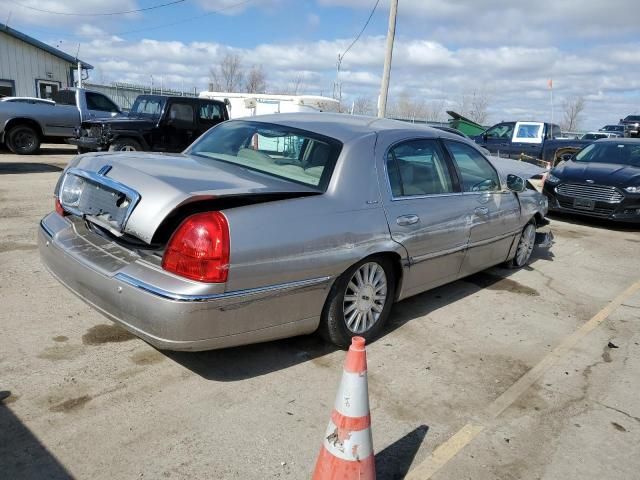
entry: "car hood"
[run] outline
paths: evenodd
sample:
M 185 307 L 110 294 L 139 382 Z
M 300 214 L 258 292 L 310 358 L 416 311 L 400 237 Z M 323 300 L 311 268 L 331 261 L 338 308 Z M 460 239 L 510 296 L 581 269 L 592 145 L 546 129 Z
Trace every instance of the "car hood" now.
M 146 153 L 142 152 L 104 153 L 99 152 L 76 157 L 69 167 L 96 174 L 102 167 L 109 166 L 106 177 L 127 187 L 138 193 L 140 197 L 124 228 L 124 232 L 134 236 L 150 244 L 155 232 L 167 216 L 178 207 L 196 201 L 217 199 L 221 197 L 284 194 L 319 194 L 318 190 L 235 165 L 191 155 Z
M 487 157 L 497 170 L 505 177 L 509 174 L 517 175 L 525 179 L 530 179 L 534 177 L 541 177 L 546 171 L 546 169 L 521 161 L 493 156 Z
M 553 174 L 559 178 L 564 182 L 570 182 L 583 183 L 592 180 L 594 184 L 612 186 L 622 188 L 627 186 L 640 184 L 640 167 L 616 164 L 609 164 L 593 162 L 582 162 L 568 161 L 562 163 L 553 170 Z

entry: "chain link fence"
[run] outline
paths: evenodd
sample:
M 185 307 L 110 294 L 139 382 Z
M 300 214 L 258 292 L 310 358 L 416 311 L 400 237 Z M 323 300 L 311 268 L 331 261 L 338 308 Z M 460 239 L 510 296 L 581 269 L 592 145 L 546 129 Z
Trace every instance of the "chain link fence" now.
M 121 109 L 126 110 L 130 109 L 137 96 L 143 94 L 150 94 L 191 97 L 197 97 L 199 93 L 195 87 L 191 90 L 177 90 L 147 85 L 132 84 L 119 82 L 114 82 L 109 85 L 105 85 L 94 83 L 88 83 L 86 82 L 82 84 L 87 89 L 102 93 L 110 97 Z

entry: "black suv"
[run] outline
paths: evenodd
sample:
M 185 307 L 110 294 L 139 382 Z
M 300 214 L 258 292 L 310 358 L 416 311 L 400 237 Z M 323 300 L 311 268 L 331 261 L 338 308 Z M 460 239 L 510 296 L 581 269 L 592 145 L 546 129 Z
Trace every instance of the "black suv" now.
M 75 138 L 69 139 L 68 142 L 78 146 L 79 154 L 91 151 L 153 151 L 180 152 L 211 127 L 229 118 L 225 104 L 219 101 L 197 98 L 154 95 L 140 95 L 136 99 L 130 111 L 123 117 L 86 121 L 77 129 Z

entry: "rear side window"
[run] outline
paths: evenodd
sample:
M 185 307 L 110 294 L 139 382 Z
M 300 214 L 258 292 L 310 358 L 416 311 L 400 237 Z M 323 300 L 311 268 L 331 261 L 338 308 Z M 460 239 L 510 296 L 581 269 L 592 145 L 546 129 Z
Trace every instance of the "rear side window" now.
M 170 106 L 169 115 L 169 120 L 181 122 L 186 122 L 190 123 L 193 122 L 194 111 L 193 110 L 193 106 L 189 104 L 179 103 L 174 103 Z
M 71 105 L 75 106 L 76 104 L 75 95 L 75 91 L 69 90 L 60 90 L 52 95 L 52 100 L 54 101 L 59 105 Z
M 451 174 L 436 140 L 426 139 L 418 139 L 401 143 L 391 148 L 387 156 L 387 172 L 393 196 L 398 197 L 430 195 L 449 193 L 454 191 Z
M 496 171 L 480 152 L 468 145 L 458 142 L 445 140 L 445 143 L 459 171 L 463 189 L 463 191 L 468 192 L 496 191 L 500 189 L 500 183 L 498 175 Z
M 202 103 L 199 108 L 199 119 L 206 122 L 216 121 L 220 121 L 224 119 L 220 105 L 213 103 Z
M 106 96 L 99 94 L 91 92 L 86 92 L 86 98 L 87 108 L 91 110 L 109 112 L 115 113 L 119 112 L 118 107 L 110 100 Z

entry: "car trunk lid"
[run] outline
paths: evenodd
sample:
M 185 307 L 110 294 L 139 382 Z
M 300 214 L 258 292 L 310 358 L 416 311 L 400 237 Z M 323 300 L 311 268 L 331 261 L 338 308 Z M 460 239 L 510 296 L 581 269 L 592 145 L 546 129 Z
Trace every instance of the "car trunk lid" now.
M 264 200 L 299 196 L 321 193 L 316 189 L 235 165 L 215 160 L 180 154 L 127 153 L 98 153 L 85 155 L 65 174 L 81 176 L 88 181 L 88 188 L 83 192 L 77 208 L 73 213 L 81 215 L 116 234 L 128 234 L 150 244 L 163 221 L 175 210 L 189 203 L 232 197 L 259 197 Z

